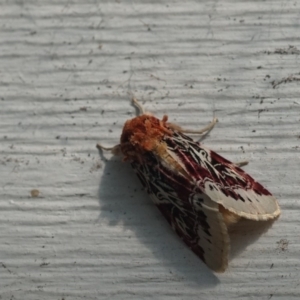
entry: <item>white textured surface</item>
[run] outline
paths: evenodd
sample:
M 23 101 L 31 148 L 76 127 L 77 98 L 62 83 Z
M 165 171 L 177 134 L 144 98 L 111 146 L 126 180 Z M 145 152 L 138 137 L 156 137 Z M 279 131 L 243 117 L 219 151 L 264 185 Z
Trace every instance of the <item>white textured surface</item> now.
M 0 13 L 0 189 L 0 299 L 192 299 L 300 299 L 299 187 L 300 140 L 299 59 L 299 3 L 295 1 L 87 1 L 2 1 Z M 227 272 L 220 275 L 211 273 L 203 264 L 172 232 L 141 187 L 129 166 L 105 155 L 108 161 L 102 161 L 95 147 L 97 141 L 110 145 L 117 143 L 124 121 L 135 114 L 134 108 L 130 105 L 128 92 L 143 100 L 147 109 L 159 116 L 167 113 L 172 121 L 188 128 L 200 128 L 211 120 L 214 113 L 221 121 L 205 141 L 207 146 L 234 161 L 248 159 L 252 162 L 245 169 L 275 194 L 282 208 L 282 215 L 271 228 L 233 257 Z M 39 189 L 40 195 L 37 199 L 30 196 L 31 189 Z M 275 85 L 288 76 L 293 81 Z

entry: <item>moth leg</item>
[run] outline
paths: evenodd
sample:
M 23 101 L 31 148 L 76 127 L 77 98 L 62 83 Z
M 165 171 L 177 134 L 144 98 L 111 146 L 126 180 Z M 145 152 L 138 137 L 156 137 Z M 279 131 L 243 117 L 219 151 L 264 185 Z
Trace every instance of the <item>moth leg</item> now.
M 139 115 L 142 115 L 146 113 L 143 106 L 139 103 L 137 99 L 133 97 L 132 100 L 133 104 L 137 107 L 139 111 Z
M 97 143 L 96 147 L 97 149 L 102 151 L 103 150 L 108 151 L 112 151 L 114 147 L 105 147 L 103 146 L 99 143 Z
M 238 162 L 235 162 L 234 164 L 239 167 L 245 166 L 245 165 L 249 164 L 249 161 L 242 161 Z
M 100 151 L 104 150 L 106 151 L 110 151 L 115 155 L 121 154 L 120 153 L 120 145 L 116 145 L 112 147 L 105 147 L 103 146 L 99 143 L 97 143 L 96 148 Z
M 212 123 L 210 123 L 202 129 L 198 130 L 182 129 L 182 127 L 180 131 L 184 133 L 191 133 L 198 134 L 202 134 L 211 130 L 212 130 L 215 125 L 218 121 L 218 120 L 219 119 L 215 118 L 210 122 Z

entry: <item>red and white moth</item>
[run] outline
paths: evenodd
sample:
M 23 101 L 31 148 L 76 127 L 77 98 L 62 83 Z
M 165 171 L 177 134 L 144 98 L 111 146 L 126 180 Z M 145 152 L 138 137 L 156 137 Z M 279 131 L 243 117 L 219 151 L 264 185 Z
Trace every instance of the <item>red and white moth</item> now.
M 198 256 L 213 270 L 219 272 L 224 272 L 228 264 L 228 255 L 230 244 L 228 229 L 231 224 L 235 223 L 241 218 L 260 221 L 273 219 L 279 216 L 280 208 L 274 196 L 258 182 L 240 168 L 244 163 L 233 163 L 214 152 L 204 147 L 198 142 L 194 141 L 183 133 L 203 133 L 211 130 L 217 121 L 216 118 L 206 127 L 198 131 L 185 130 L 177 125 L 169 123 L 166 115 L 160 120 L 145 111 L 135 98 L 133 102 L 140 111 L 140 115 L 126 122 L 123 129 L 119 144 L 111 148 L 107 148 L 98 144 L 97 149 L 110 150 L 115 154 L 122 154 L 125 161 L 129 161 L 140 180 L 155 204 L 170 224 L 174 230 L 191 249 Z

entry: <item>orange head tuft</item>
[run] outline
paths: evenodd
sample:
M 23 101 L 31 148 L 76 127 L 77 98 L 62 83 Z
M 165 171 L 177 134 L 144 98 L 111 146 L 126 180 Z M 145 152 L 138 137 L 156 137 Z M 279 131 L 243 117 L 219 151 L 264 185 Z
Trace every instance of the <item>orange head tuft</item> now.
M 153 151 L 157 147 L 164 135 L 170 135 L 172 134 L 171 130 L 167 127 L 166 123 L 168 118 L 165 115 L 162 120 L 160 120 L 150 115 L 145 114 L 127 121 L 124 126 L 123 131 L 121 136 L 121 140 L 120 144 L 122 153 L 125 155 L 125 159 L 132 158 L 136 157 L 148 151 Z

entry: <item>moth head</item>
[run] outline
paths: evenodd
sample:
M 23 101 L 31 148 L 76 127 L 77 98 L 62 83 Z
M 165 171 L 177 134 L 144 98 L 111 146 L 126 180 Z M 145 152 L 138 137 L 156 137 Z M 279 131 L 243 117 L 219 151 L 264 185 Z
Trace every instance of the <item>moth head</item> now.
M 158 147 L 164 135 L 171 135 L 172 132 L 167 125 L 168 116 L 164 116 L 162 120 L 160 120 L 153 116 L 149 114 L 144 114 L 129 120 L 125 123 L 121 137 L 120 144 L 121 150 L 125 157 L 125 159 L 133 159 L 153 150 Z

